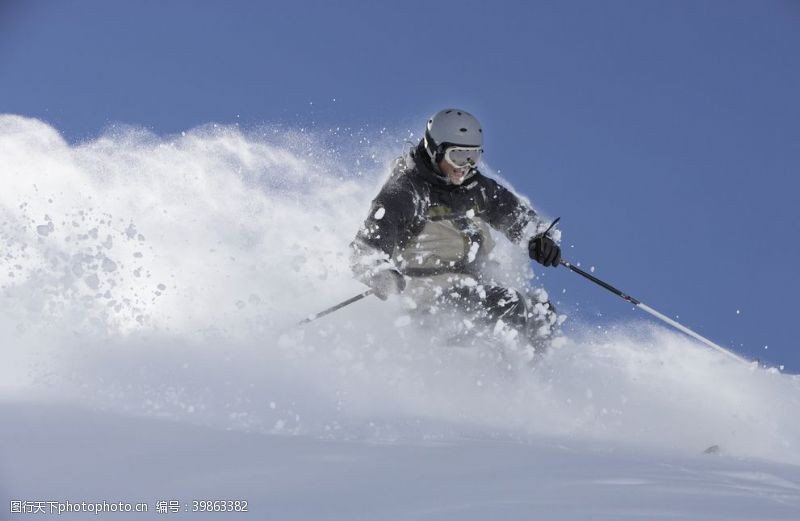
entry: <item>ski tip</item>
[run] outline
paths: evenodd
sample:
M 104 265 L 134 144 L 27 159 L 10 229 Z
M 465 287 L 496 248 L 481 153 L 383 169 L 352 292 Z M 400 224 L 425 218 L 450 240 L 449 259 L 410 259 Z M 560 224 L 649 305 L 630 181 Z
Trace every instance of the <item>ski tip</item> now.
M 715 444 L 710 446 L 703 451 L 704 454 L 715 455 L 720 454 L 721 450 L 720 446 Z

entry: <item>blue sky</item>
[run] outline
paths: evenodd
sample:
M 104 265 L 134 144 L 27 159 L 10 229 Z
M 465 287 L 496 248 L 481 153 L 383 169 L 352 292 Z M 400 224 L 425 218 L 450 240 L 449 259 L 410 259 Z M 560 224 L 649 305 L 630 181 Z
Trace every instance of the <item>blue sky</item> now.
M 800 283 L 796 271 L 800 225 L 797 173 L 800 157 L 800 5 L 789 1 L 379 2 L 42 1 L 0 2 L 0 112 L 39 117 L 58 127 L 70 141 L 86 140 L 116 121 L 144 126 L 158 133 L 171 133 L 209 122 L 224 123 L 419 128 L 430 113 L 446 106 L 460 106 L 478 115 L 486 128 L 486 159 L 548 214 L 561 216 L 567 257 L 597 269 L 594 273 L 721 344 L 799 372 L 800 358 L 794 325 Z M 615 320 L 642 316 L 617 299 L 562 269 L 546 273 L 545 283 L 574 313 L 588 320 Z

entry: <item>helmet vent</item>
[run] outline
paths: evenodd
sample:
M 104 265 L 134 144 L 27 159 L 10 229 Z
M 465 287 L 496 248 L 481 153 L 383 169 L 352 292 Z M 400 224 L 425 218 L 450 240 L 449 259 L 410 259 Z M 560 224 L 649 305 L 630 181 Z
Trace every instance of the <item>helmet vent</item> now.
M 480 123 L 473 115 L 462 109 L 450 108 L 452 109 L 444 109 L 430 117 L 426 129 L 426 137 L 431 152 L 438 150 L 443 146 L 481 147 L 483 143 L 483 134 Z

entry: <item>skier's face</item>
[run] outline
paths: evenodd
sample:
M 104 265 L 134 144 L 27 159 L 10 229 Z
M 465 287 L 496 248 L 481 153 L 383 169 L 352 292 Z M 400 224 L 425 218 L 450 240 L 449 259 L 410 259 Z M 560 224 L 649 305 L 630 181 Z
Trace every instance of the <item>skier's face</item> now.
M 465 176 L 469 173 L 470 167 L 466 166 L 462 168 L 457 168 L 455 167 L 445 160 L 441 160 L 438 164 L 440 171 L 444 173 L 448 179 L 452 184 L 459 185 L 463 182 Z

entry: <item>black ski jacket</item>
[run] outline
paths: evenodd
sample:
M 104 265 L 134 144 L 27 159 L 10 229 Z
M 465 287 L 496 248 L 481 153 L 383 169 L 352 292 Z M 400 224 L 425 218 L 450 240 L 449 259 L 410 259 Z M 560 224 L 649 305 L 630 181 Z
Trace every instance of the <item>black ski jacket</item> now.
M 421 143 L 410 149 L 408 156 L 395 159 L 390 177 L 372 202 L 370 213 L 353 242 L 353 269 L 358 277 L 374 269 L 376 264 L 388 262 L 405 275 L 424 276 L 448 272 L 474 272 L 482 259 L 481 255 L 473 255 L 459 262 L 435 269 L 416 269 L 398 254 L 416 238 L 430 221 L 446 220 L 462 231 L 469 250 L 469 241 L 477 242 L 479 253 L 481 244 L 486 239 L 473 224 L 477 218 L 484 221 L 514 242 L 519 242 L 528 224 L 538 222 L 535 212 L 507 189 L 476 170 L 460 185 L 452 185 L 435 172 L 429 156 Z

